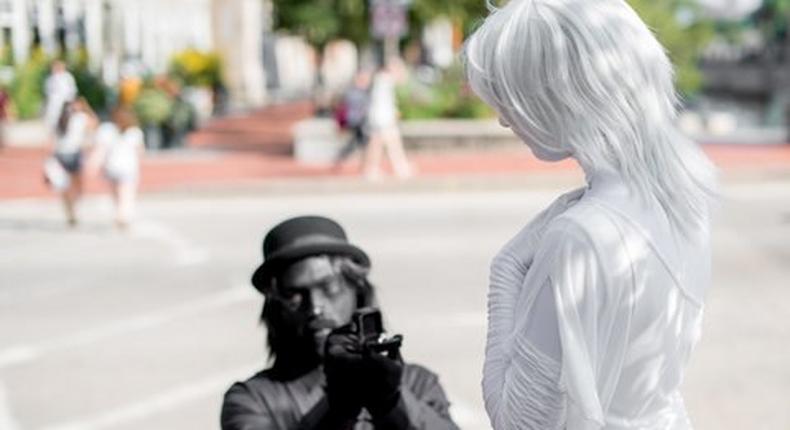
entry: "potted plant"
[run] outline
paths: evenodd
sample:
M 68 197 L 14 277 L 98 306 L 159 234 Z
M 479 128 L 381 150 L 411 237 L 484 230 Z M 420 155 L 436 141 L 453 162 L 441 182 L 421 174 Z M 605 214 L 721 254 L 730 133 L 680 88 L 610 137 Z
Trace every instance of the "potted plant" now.
M 171 97 L 164 90 L 154 87 L 148 87 L 143 89 L 134 103 L 134 109 L 144 133 L 145 139 L 146 147 L 152 149 L 159 149 L 163 147 L 162 127 L 170 116 L 172 111 L 173 102 Z
M 205 52 L 194 49 L 187 49 L 175 55 L 171 61 L 170 68 L 170 74 L 182 84 L 183 88 L 182 96 L 193 108 L 197 115 L 198 122 L 204 121 L 210 117 L 214 109 L 214 90 L 222 85 L 221 72 L 221 63 L 218 55 L 211 52 Z

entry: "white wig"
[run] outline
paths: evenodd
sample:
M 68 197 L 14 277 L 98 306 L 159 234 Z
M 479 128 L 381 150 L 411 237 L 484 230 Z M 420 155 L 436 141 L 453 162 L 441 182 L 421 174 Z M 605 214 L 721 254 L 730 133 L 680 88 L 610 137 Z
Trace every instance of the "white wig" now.
M 499 10 L 490 5 L 492 12 L 466 43 L 464 56 L 467 77 L 473 90 L 487 103 L 491 105 L 521 139 L 545 153 L 570 155 L 576 159 L 586 172 L 603 171 L 619 174 L 644 198 L 655 196 L 671 220 L 684 232 L 689 232 L 706 220 L 710 201 L 716 194 L 715 169 L 701 150 L 677 130 L 675 124 L 677 98 L 674 87 L 672 66 L 663 48 L 639 17 L 624 0 L 511 0 Z

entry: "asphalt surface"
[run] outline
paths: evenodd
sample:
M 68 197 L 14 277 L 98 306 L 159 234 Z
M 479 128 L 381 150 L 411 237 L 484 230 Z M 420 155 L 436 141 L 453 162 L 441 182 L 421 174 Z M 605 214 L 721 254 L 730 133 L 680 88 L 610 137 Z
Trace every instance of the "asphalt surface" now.
M 0 366 L 0 429 L 216 429 L 222 393 L 235 380 L 245 378 L 265 365 L 264 330 L 256 323 L 262 300 L 247 282 L 260 257 L 260 240 L 267 229 L 289 215 L 316 213 L 332 216 L 344 223 L 352 241 L 369 251 L 374 261 L 373 274 L 390 330 L 405 335 L 404 354 L 408 360 L 424 364 L 438 373 L 453 403 L 452 413 L 463 429 L 488 429 L 479 389 L 485 326 L 485 299 L 489 260 L 500 246 L 563 189 L 545 185 L 503 188 L 434 187 L 429 189 L 343 191 L 336 193 L 257 193 L 251 189 L 232 192 L 147 194 L 141 201 L 138 222 L 126 233 L 112 228 L 110 199 L 98 195 L 85 200 L 80 208 L 83 222 L 74 230 L 65 229 L 59 204 L 51 198 L 0 202 Z M 714 285 L 709 295 L 702 340 L 691 362 L 683 392 L 696 429 L 790 429 L 790 282 L 790 180 L 778 178 L 730 182 L 714 230 Z

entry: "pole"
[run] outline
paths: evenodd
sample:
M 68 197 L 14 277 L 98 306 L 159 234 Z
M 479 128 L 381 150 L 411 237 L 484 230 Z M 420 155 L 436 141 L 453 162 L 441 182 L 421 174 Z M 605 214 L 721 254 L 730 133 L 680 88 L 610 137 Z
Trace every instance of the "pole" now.
M 384 60 L 385 64 L 390 58 L 395 58 L 400 56 L 399 47 L 399 38 L 394 36 L 390 36 L 384 39 L 384 45 Z

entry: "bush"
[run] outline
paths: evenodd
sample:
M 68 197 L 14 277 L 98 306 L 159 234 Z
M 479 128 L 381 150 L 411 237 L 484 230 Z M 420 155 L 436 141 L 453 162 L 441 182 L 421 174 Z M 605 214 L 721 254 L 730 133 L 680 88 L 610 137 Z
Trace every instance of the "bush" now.
M 14 69 L 14 77 L 11 83 L 11 99 L 17 115 L 21 119 L 31 119 L 39 116 L 45 100 L 44 86 L 49 73 L 53 58 L 49 58 L 42 49 L 37 48 L 32 51 L 28 60 L 23 64 L 17 65 Z M 79 96 L 84 97 L 94 111 L 100 112 L 107 111 L 109 90 L 99 77 L 89 70 L 86 50 L 81 50 L 67 60 L 67 68 L 74 77 Z M 0 55 L 0 62 L 4 62 L 6 57 L 10 58 L 10 51 L 4 48 Z
M 445 72 L 440 80 L 434 84 L 426 84 L 414 79 L 398 89 L 398 102 L 403 119 L 424 119 L 447 118 L 470 119 L 494 117 L 494 111 L 489 107 L 471 91 L 466 82 L 460 66 L 455 66 Z
M 11 99 L 17 115 L 18 119 L 31 119 L 36 117 L 40 114 L 44 99 L 43 87 L 49 70 L 49 61 L 44 53 L 41 49 L 36 49 L 31 54 L 29 59 L 24 64 L 18 65 L 15 69 L 10 91 Z
M 67 63 L 69 71 L 74 76 L 79 95 L 84 98 L 95 112 L 106 112 L 109 106 L 110 90 L 103 82 L 100 77 L 90 71 L 87 52 L 85 49 L 80 49 L 71 57 Z
M 181 81 L 184 85 L 202 87 L 215 87 L 221 85 L 221 65 L 220 60 L 217 54 L 203 52 L 193 49 L 188 49 L 175 55 L 171 61 L 170 68 L 170 73 L 177 79 Z
M 164 124 L 171 115 L 173 103 L 172 99 L 165 91 L 154 87 L 144 88 L 134 103 L 134 109 L 140 123 L 147 126 L 158 126 Z

